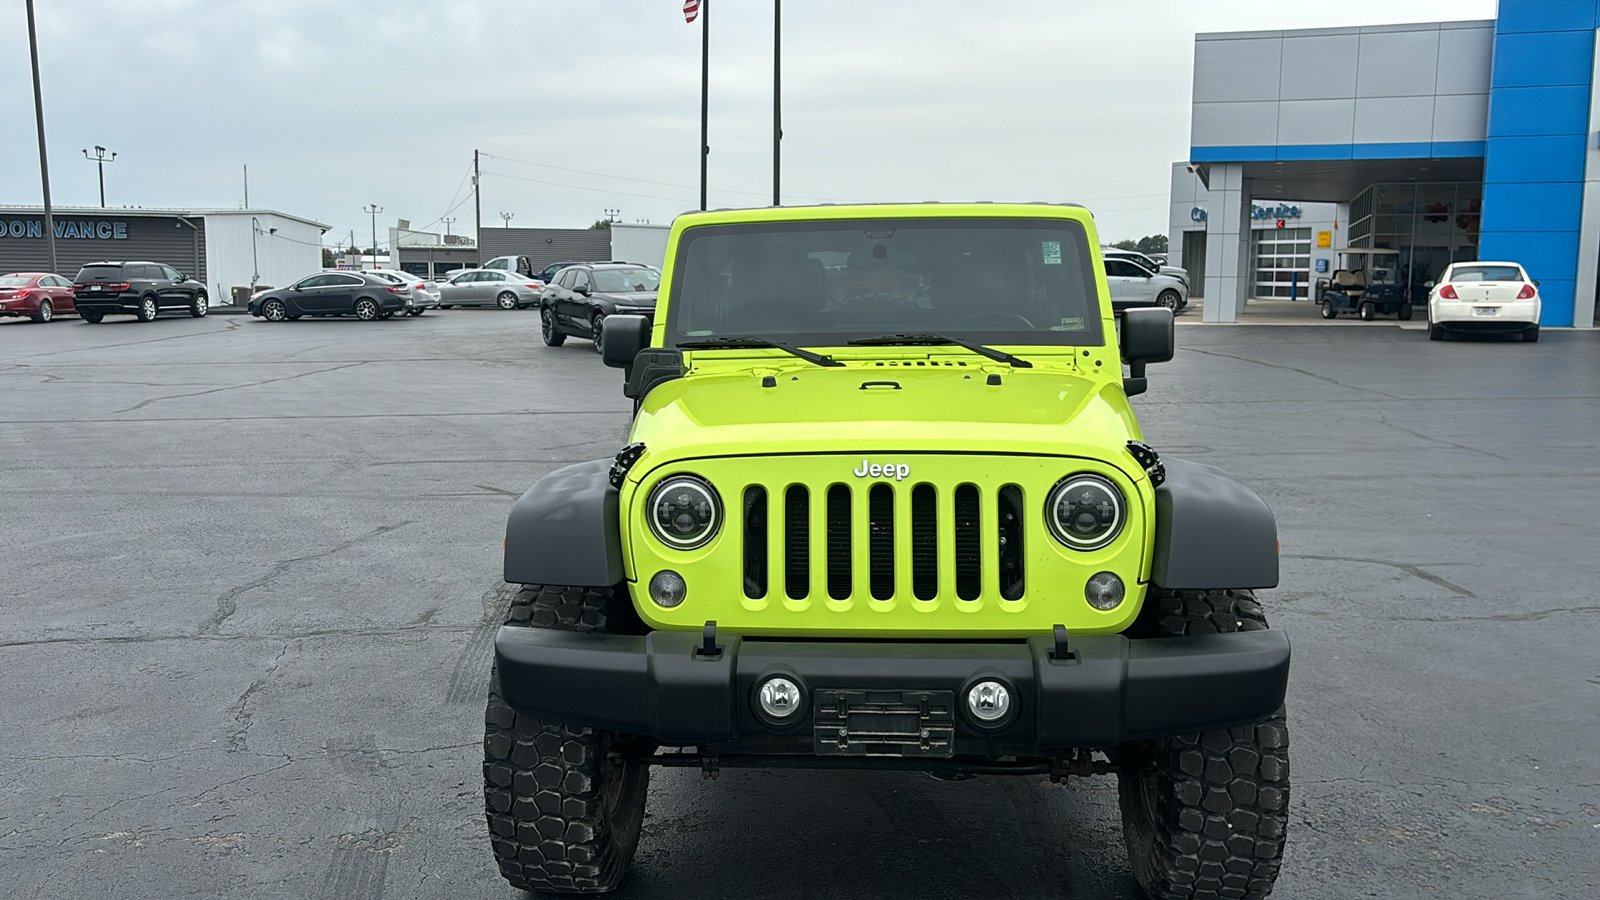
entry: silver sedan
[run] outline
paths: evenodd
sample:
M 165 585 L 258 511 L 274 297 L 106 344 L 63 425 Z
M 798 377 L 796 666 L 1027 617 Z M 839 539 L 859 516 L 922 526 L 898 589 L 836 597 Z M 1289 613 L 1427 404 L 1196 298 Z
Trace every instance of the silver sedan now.
M 407 299 L 406 314 L 413 316 L 421 316 L 426 309 L 437 309 L 439 305 L 439 292 L 437 287 L 410 273 L 399 270 L 378 269 L 374 270 L 361 270 L 366 274 L 382 278 L 393 283 L 410 287 L 411 293 Z
M 481 269 L 469 269 L 455 274 L 438 285 L 440 309 L 448 309 L 454 306 L 495 306 L 508 310 L 539 306 L 544 284 L 532 278 L 499 270 Z

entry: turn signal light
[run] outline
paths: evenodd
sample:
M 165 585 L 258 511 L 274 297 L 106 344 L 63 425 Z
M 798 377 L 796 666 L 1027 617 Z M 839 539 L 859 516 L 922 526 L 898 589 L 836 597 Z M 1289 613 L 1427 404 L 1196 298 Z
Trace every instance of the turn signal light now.
M 1440 290 L 1439 295 L 1441 299 L 1446 299 L 1455 300 L 1459 298 L 1452 284 L 1445 284 Z
M 1533 299 L 1536 295 L 1536 291 L 1533 285 L 1525 283 L 1516 298 L 1520 300 Z

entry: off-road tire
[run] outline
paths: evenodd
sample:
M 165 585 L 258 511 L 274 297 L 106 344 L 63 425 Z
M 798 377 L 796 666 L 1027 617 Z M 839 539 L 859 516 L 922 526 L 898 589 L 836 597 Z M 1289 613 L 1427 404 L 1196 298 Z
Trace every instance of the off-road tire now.
M 84 322 L 91 324 L 98 324 L 103 320 L 104 314 L 100 312 L 96 311 L 94 312 L 80 312 L 79 315 Z
M 542 307 L 540 314 L 542 339 L 547 346 L 558 347 L 564 344 L 566 335 L 559 330 L 553 310 L 549 307 Z
M 619 885 L 636 850 L 642 826 L 648 783 L 648 766 L 629 760 L 627 737 L 539 718 L 516 710 L 501 698 L 497 673 L 492 672 L 485 718 L 484 791 L 491 846 L 503 877 L 515 888 L 548 893 L 588 894 L 609 892 Z M 608 589 L 526 585 L 514 593 L 505 625 L 569 631 L 611 633 L 633 631 L 637 618 L 627 598 Z
M 1125 764 L 1144 765 L 1118 774 L 1125 843 L 1136 880 L 1153 900 L 1259 900 L 1269 895 L 1278 876 L 1285 843 L 1289 797 L 1288 734 L 1282 708 L 1259 724 L 1144 742 L 1121 748 L 1119 756 Z M 1139 624 L 1151 635 L 1165 637 L 1263 630 L 1269 627 L 1259 605 L 1249 591 L 1184 591 L 1153 593 Z
M 1521 335 L 1524 342 L 1537 342 L 1539 338 L 1539 325 L 1535 324 L 1524 330 Z

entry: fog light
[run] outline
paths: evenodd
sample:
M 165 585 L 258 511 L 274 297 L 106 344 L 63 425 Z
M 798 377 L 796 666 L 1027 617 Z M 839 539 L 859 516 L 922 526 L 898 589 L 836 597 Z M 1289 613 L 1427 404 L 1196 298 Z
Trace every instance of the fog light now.
M 687 586 L 682 576 L 671 570 L 664 570 L 654 575 L 649 584 L 649 593 L 655 603 L 665 608 L 672 608 L 681 604 L 687 596 Z
M 1008 714 L 1011 703 L 1010 691 L 1001 683 L 993 681 L 982 681 L 973 686 L 967 694 L 967 704 L 972 715 L 980 721 L 986 723 L 993 723 L 1002 719 Z
M 1109 572 L 1100 572 L 1088 579 L 1085 588 L 1085 596 L 1088 603 L 1097 610 L 1109 611 L 1119 606 L 1125 597 L 1125 588 L 1123 582 L 1116 574 Z
M 802 699 L 800 689 L 793 681 L 783 677 L 773 677 L 763 683 L 758 694 L 758 701 L 763 712 L 774 719 L 782 720 L 791 717 L 800 710 Z

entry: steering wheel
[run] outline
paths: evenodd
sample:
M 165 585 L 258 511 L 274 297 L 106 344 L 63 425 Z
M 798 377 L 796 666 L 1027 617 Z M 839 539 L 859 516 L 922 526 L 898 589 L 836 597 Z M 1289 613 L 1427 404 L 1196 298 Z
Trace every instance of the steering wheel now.
M 1035 326 L 1026 318 L 1019 314 L 1002 311 L 985 311 L 966 316 L 954 323 L 954 327 L 963 327 L 983 320 L 1011 322 L 1019 323 L 1027 330 L 1036 330 Z

